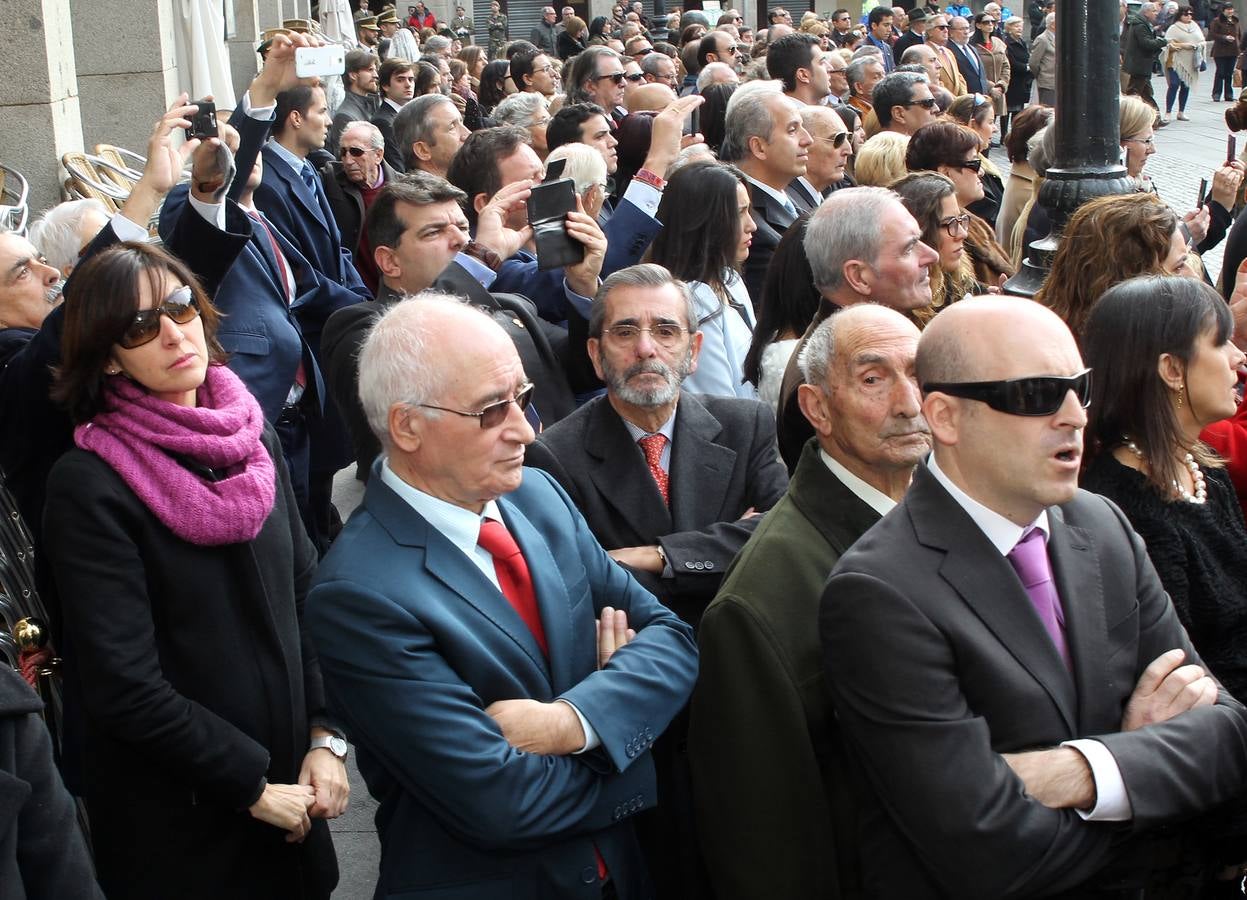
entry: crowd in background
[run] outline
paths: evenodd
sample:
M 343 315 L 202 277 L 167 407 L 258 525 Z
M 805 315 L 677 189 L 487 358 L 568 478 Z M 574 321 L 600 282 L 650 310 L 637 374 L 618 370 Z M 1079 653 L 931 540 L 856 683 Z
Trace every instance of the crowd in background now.
M 648 16 L 638 1 L 589 22 L 550 6 L 523 41 L 493 0 L 482 48 L 462 7 L 444 24 L 423 6 L 360 13 L 341 77 L 298 78 L 294 54 L 319 38 L 283 30 L 261 44 L 262 69 L 216 134 L 176 140 L 198 109 L 182 94 L 154 126 L 141 179 L 116 215 L 90 200 L 48 209 L 25 235 L 0 233 L 0 468 L 36 543 L 36 573 L 64 678 L 63 726 L 53 749 L 28 690 L 0 682 L 0 767 L 22 786 L 0 810 L 0 896 L 327 898 L 339 879 L 328 821 L 347 809 L 349 751 L 379 803 L 380 896 L 679 898 L 1241 896 L 1247 783 L 1247 411 L 1247 244 L 1240 161 L 1218 166 L 1197 209 L 1173 209 L 1146 174 L 1157 128 L 1185 119 L 1189 93 L 1211 62 L 1213 99 L 1235 101 L 1243 42 L 1234 8 L 1122 3 L 1121 159 L 1130 192 L 1090 200 L 1071 216 L 1034 301 L 1007 292 L 1033 243 L 1053 230 L 1040 192 L 1056 159 L 1057 9 L 1035 0 L 1024 21 L 992 3 L 968 18 L 929 5 L 794 15 L 776 7 L 756 32 L 733 10 Z M 344 523 L 333 490 L 343 469 L 367 484 L 363 505 Z M 1225 241 L 1225 264 L 1216 285 L 1200 256 Z M 71 795 L 82 799 L 90 845 L 77 827 Z

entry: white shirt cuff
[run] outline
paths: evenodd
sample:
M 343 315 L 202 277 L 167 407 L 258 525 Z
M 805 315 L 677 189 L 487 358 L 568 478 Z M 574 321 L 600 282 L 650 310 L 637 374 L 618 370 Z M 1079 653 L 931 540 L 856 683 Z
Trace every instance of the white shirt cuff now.
M 573 755 L 579 755 L 599 747 L 601 742 L 597 733 L 587 720 L 574 704 L 564 699 L 560 699 L 555 702 L 564 703 L 571 708 L 577 717 L 586 736 L 586 741 L 584 746 L 579 750 L 573 752 Z
M 241 108 L 244 114 L 249 117 L 261 121 L 269 121 L 275 119 L 275 114 L 276 104 L 258 108 L 252 106 L 249 91 L 244 93 L 241 103 Z
M 200 200 L 188 193 L 188 200 L 192 208 L 203 218 L 221 231 L 225 231 L 225 202 L 213 203 Z
M 1075 810 L 1082 819 L 1089 821 L 1130 821 L 1133 816 L 1132 807 L 1117 762 L 1106 746 L 1098 741 L 1085 739 L 1062 742 L 1061 747 L 1071 747 L 1083 755 L 1091 769 L 1096 789 L 1096 804 L 1090 811 L 1079 809 Z
M 663 194 L 652 185 L 634 178 L 630 181 L 622 199 L 629 201 L 651 217 L 656 217 L 656 213 L 662 198 Z
M 136 223 L 120 214 L 115 214 L 110 221 L 114 232 L 120 241 L 135 242 L 147 242 L 150 236 L 146 224 Z

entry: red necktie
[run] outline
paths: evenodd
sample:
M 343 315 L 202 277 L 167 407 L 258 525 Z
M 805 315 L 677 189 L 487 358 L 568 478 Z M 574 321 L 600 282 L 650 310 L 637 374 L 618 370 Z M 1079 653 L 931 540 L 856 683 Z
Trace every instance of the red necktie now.
M 548 657 L 548 648 L 543 626 L 541 622 L 529 569 L 517 544 L 504 525 L 496 520 L 486 518 L 482 522 L 477 543 L 494 558 L 495 571 L 502 592 L 531 631 L 542 651 Z M 599 880 L 605 880 L 608 874 L 605 862 L 595 844 L 594 848 Z
M 495 571 L 501 591 L 528 627 L 544 654 L 548 657 L 548 648 L 529 570 L 518 545 L 502 523 L 491 519 L 483 519 L 477 543 L 494 558 Z
M 661 434 L 651 434 L 640 438 L 638 442 L 642 450 L 651 473 L 655 481 L 664 502 L 669 505 L 669 475 L 661 466 L 661 456 L 667 440 L 666 436 Z

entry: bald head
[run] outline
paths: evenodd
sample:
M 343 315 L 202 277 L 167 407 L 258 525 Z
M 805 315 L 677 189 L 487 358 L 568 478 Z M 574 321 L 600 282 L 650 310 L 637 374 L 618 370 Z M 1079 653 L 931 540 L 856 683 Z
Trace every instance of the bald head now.
M 1053 312 L 1029 300 L 999 297 L 977 297 L 955 303 L 935 317 L 924 332 L 917 350 L 917 375 L 924 388 L 939 383 L 939 389 L 927 389 L 921 407 L 930 426 L 938 468 L 958 487 L 976 501 L 1021 527 L 1033 523 L 1045 508 L 1068 502 L 1076 493 L 1087 414 L 1075 385 L 1085 368 L 1070 331 Z M 1040 378 L 1027 387 L 999 385 L 999 382 Z M 1031 400 L 1029 407 L 1017 405 L 1018 398 Z
M 1051 343 L 1052 348 L 1078 352 L 1071 334 L 1059 316 L 1040 304 L 997 296 L 982 296 L 968 299 L 952 305 L 932 320 L 922 334 L 917 357 L 917 372 L 920 384 L 928 382 L 963 382 L 992 380 L 1019 376 L 1004 373 L 1017 366 L 1014 361 L 1025 357 L 1024 349 L 1038 343 Z M 1044 374 L 1039 372 L 1026 372 L 1022 374 Z
M 642 85 L 631 92 L 625 99 L 625 104 L 629 113 L 648 111 L 661 111 L 677 98 L 673 90 L 665 84 L 655 82 Z

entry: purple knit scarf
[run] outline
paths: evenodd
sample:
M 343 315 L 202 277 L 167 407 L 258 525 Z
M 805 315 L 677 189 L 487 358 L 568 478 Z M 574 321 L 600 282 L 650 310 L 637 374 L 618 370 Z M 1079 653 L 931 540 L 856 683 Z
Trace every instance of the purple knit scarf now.
M 188 543 L 210 546 L 244 542 L 254 539 L 273 508 L 275 497 L 275 466 L 261 439 L 264 421 L 261 409 L 238 377 L 225 366 L 210 365 L 197 395 L 198 407 L 188 408 L 155 398 L 124 376 L 109 377 L 104 393 L 102 412 L 73 431 L 76 445 L 103 458 L 164 525 Z M 170 454 L 212 469 L 228 470 L 220 481 L 210 481 L 189 470 Z

